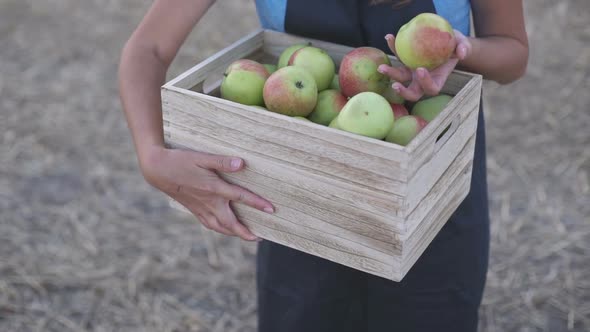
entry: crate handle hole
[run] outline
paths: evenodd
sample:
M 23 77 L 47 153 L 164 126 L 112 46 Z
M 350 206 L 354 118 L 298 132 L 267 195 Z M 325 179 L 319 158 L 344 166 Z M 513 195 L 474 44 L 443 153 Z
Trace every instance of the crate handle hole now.
M 446 142 L 453 134 L 457 129 L 459 127 L 460 121 L 460 115 L 456 115 L 454 119 L 451 122 L 445 129 L 441 130 L 441 132 L 437 137 L 434 144 L 435 144 L 434 151 L 437 152 Z

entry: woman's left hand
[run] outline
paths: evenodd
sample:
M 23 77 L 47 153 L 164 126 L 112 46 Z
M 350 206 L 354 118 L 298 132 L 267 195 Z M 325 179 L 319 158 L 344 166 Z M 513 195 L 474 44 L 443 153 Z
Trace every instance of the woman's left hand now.
M 392 85 L 393 90 L 408 101 L 418 101 L 423 95 L 434 96 L 439 94 L 448 77 L 455 68 L 458 62 L 466 58 L 471 52 L 472 46 L 468 38 L 457 30 L 454 30 L 457 43 L 454 53 L 448 61 L 429 72 L 426 68 L 419 67 L 414 72 L 405 66 L 399 67 L 394 67 L 386 65 L 379 66 L 379 72 L 388 76 L 396 82 Z M 395 45 L 395 37 L 389 33 L 385 38 L 391 50 L 396 56 Z M 408 86 L 404 86 L 401 82 L 410 82 Z

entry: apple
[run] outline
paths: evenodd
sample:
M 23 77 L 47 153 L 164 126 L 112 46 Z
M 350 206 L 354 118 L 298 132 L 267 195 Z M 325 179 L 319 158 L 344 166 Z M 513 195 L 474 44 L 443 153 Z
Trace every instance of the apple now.
M 339 79 L 339 75 L 337 74 L 335 74 L 333 79 L 329 87 L 329 89 L 332 89 L 340 91 Z
M 390 131 L 387 135 L 385 139 L 386 141 L 404 146 L 408 144 L 427 124 L 425 120 L 420 117 L 412 115 L 408 115 L 396 119 Z
M 241 59 L 234 62 L 228 67 L 224 73 L 224 77 L 221 84 L 220 90 L 221 98 L 247 105 L 264 105 L 263 96 L 263 88 L 266 80 L 270 75 L 266 68 L 261 64 L 255 61 L 246 59 Z
M 409 68 L 414 69 L 421 67 L 431 70 L 448 61 L 455 49 L 457 44 L 452 26 L 447 20 L 440 16 L 432 13 L 423 13 L 416 16 L 411 20 L 400 28 L 395 39 L 395 48 L 398 59 Z
M 372 92 L 361 92 L 350 99 L 335 119 L 331 122 L 330 127 L 361 135 L 378 139 L 384 139 L 390 131 L 394 123 L 394 116 L 390 105 L 384 97 L 379 94 Z
M 330 55 L 323 50 L 319 48 L 311 46 L 307 46 L 295 51 L 288 62 L 289 66 L 301 67 L 309 71 L 316 81 L 318 91 L 323 91 L 329 87 L 335 74 L 335 69 L 336 67 L 334 62 Z
M 304 47 L 311 45 L 311 43 L 302 43 L 298 44 L 295 44 L 288 47 L 284 50 L 283 51 L 279 57 L 278 63 L 277 65 L 278 69 L 288 66 L 288 64 L 289 60 L 294 52 Z
M 311 122 L 308 118 L 300 116 L 296 116 L 292 117 L 294 118 L 305 121 Z
M 263 92 L 264 101 L 267 109 L 273 112 L 291 116 L 301 116 L 305 117 L 311 113 L 315 106 L 317 101 L 317 85 L 313 77 L 309 72 L 302 68 L 293 66 L 288 66 L 279 69 L 269 77 L 264 85 Z
M 390 105 L 392 108 L 393 113 L 396 120 L 400 117 L 409 115 L 409 113 L 406 107 L 402 104 L 398 104 L 390 103 Z
M 310 121 L 327 126 L 338 114 L 347 102 L 347 98 L 341 94 L 338 90 L 329 89 L 323 91 L 318 94 L 318 98 L 317 103 L 314 109 L 308 117 Z
M 346 97 L 351 97 L 362 92 L 374 92 L 380 94 L 384 92 L 390 80 L 388 76 L 382 74 L 377 71 L 379 65 L 383 64 L 392 65 L 389 58 L 382 50 L 372 47 L 360 47 L 351 51 L 344 56 L 340 65 L 339 72 L 339 84 L 342 92 Z
M 274 73 L 278 68 L 277 65 L 273 64 L 263 64 L 263 65 L 267 70 L 269 73 L 270 74 Z
M 396 81 L 390 81 L 387 88 L 386 88 L 382 94 L 391 104 L 403 104 L 406 100 L 396 92 L 392 87 L 394 82 Z
M 439 95 L 420 100 L 421 101 L 416 102 L 412 108 L 411 113 L 413 115 L 419 116 L 428 122 L 432 121 L 446 106 L 452 98 L 452 96 L 444 94 L 439 94 Z

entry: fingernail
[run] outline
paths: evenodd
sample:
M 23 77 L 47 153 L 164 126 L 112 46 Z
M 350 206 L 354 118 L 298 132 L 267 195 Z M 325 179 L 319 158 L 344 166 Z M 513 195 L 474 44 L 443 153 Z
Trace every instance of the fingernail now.
M 274 209 L 271 207 L 265 207 L 263 210 L 268 213 L 274 213 Z
M 241 165 L 242 161 L 239 159 L 235 158 L 231 160 L 231 168 L 234 169 L 238 169 Z
M 401 89 L 400 88 L 397 84 L 393 84 L 392 87 L 397 93 L 399 93 Z
M 423 78 L 425 75 L 425 70 L 422 68 L 418 68 L 417 71 L 418 76 L 421 78 Z
M 257 242 L 261 242 L 264 240 L 261 238 L 257 238 L 259 237 L 255 238 L 255 241 Z

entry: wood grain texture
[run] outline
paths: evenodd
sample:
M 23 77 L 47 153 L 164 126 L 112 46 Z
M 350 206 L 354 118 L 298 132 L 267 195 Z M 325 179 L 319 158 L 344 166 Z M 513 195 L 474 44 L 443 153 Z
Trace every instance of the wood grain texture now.
M 221 74 L 230 63 L 240 58 L 248 58 L 264 63 L 273 63 L 287 46 L 297 43 L 308 42 L 327 51 L 337 63 L 354 48 L 272 31 L 262 30 L 251 34 L 189 70 L 162 87 L 162 101 L 166 142 L 170 147 L 243 157 L 247 165 L 242 172 L 219 174 L 225 180 L 250 190 L 270 200 L 275 207 L 277 213 L 270 215 L 240 204 L 232 204 L 239 218 L 258 236 L 353 268 L 396 281 L 401 280 L 466 196 L 469 190 L 481 89 L 481 76 L 454 70 L 443 88 L 443 92 L 455 96 L 445 109 L 406 147 L 342 131 L 218 98 Z M 440 134 L 450 125 L 450 130 L 437 141 Z M 393 65 L 400 65 L 395 57 L 390 56 Z
M 263 125 L 251 117 L 260 111 L 269 114 L 274 113 L 249 107 L 241 111 L 237 112 L 228 105 L 203 98 L 197 100 L 183 94 L 163 93 L 163 103 L 168 112 L 164 115 L 167 122 L 190 128 L 199 128 L 199 134 L 223 141 L 239 148 L 288 165 L 294 165 L 311 170 L 326 177 L 343 180 L 376 189 L 388 194 L 402 196 L 406 190 L 403 167 L 401 163 L 370 154 L 358 149 L 354 149 L 338 143 L 339 131 L 325 131 L 321 134 L 323 129 L 332 129 L 312 123 L 305 122 L 282 115 L 284 124 L 277 121 Z M 312 127 L 316 129 L 315 136 L 304 136 L 305 132 L 297 129 Z M 374 139 L 376 143 L 390 145 L 391 151 L 398 152 L 396 145 Z
M 414 210 L 444 173 L 451 165 L 457 155 L 461 152 L 468 141 L 475 133 L 478 120 L 478 112 L 471 112 L 458 127 L 456 131 L 428 162 L 422 165 L 415 173 L 408 183 L 408 190 L 406 198 L 406 209 L 403 209 L 408 213 Z M 473 154 L 474 148 L 471 149 L 471 160 Z

